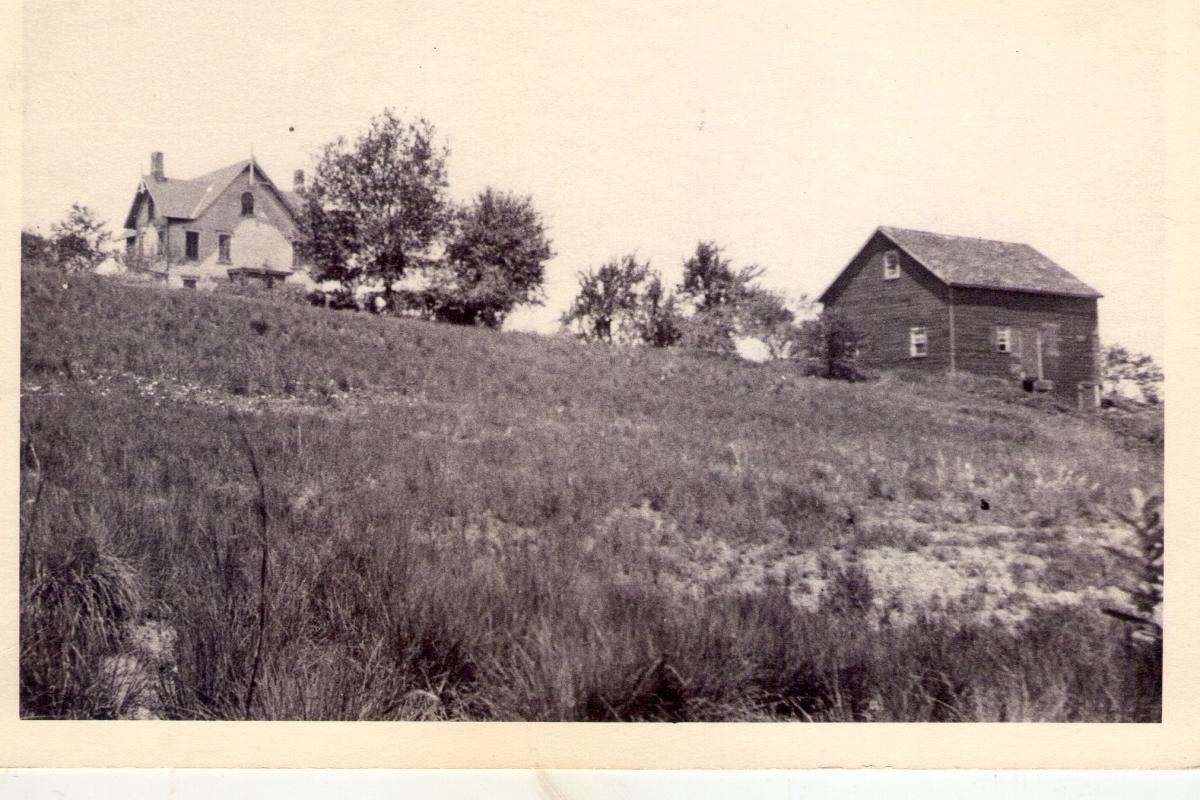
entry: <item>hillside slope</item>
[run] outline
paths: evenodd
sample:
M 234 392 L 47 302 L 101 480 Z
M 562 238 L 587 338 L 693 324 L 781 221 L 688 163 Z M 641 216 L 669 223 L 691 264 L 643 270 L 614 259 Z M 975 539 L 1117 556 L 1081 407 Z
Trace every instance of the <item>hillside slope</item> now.
M 487 331 L 310 308 L 277 295 L 202 294 L 31 271 L 23 284 L 22 350 L 24 497 L 22 704 L 25 714 L 62 716 L 144 713 L 182 717 L 608 719 L 1140 719 L 1157 714 L 1155 691 L 1129 691 L 1147 667 L 1123 655 L 1120 626 L 1097 611 L 1119 601 L 1123 574 L 1100 546 L 1128 536 L 1107 509 L 1126 509 L 1131 489 L 1161 492 L 1161 450 L 1129 444 L 1096 418 L 1033 407 L 979 383 L 909 384 L 897 378 L 852 385 L 802 378 L 790 367 L 652 350 L 618 351 L 559 338 Z M 147 627 L 170 633 L 164 670 L 132 644 Z M 75 643 L 80 661 L 64 666 L 50 655 L 63 638 Z M 80 576 L 108 599 L 99 613 L 81 597 Z M 91 627 L 68 622 L 69 611 L 87 606 Z

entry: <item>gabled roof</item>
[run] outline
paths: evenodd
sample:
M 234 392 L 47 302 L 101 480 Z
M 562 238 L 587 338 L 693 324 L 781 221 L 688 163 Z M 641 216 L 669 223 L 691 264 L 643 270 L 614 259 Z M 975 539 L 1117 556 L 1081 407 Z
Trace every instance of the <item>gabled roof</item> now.
M 951 235 L 886 226 L 880 226 L 875 233 L 885 236 L 936 277 L 948 286 L 1096 298 L 1102 295 L 1032 247 L 1026 244 Z M 821 296 L 822 301 L 837 284 L 836 280 Z
M 152 198 L 157 212 L 162 216 L 183 219 L 197 219 L 235 179 L 251 165 L 252 159 L 246 159 L 189 180 L 170 178 L 156 179 L 151 176 L 142 176 L 138 191 L 125 222 L 125 228 L 135 228 L 138 202 L 143 190 Z M 256 178 L 271 186 L 293 213 L 297 213 L 301 206 L 297 195 L 279 190 L 257 162 L 253 161 Z

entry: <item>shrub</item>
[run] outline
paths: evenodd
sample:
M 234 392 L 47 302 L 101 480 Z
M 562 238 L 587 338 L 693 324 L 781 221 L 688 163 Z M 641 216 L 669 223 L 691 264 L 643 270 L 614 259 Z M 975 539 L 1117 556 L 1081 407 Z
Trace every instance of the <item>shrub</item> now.
M 134 569 L 90 534 L 79 533 L 43 540 L 39 537 L 33 550 L 22 578 L 20 650 L 22 717 L 113 719 L 123 710 L 113 704 L 118 694 L 111 682 L 114 676 L 104 670 L 104 659 L 115 654 L 123 638 L 126 625 L 138 619 L 142 606 L 141 589 Z

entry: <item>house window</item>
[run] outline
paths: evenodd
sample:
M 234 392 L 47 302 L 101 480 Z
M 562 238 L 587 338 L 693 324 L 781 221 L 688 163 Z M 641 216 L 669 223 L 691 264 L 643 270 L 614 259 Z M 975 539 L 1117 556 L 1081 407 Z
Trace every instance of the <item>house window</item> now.
M 197 278 L 193 277 L 186 277 L 181 280 L 185 288 L 194 289 L 197 287 Z
M 250 192 L 246 192 L 241 195 L 241 212 L 242 216 L 254 216 L 254 195 Z
M 136 256 L 136 245 L 137 241 L 136 236 L 131 236 L 126 238 L 126 254 L 128 259 L 133 260 Z
M 900 278 L 900 263 L 898 251 L 890 250 L 883 253 L 883 275 L 885 280 L 893 280 Z
M 292 256 L 292 266 L 297 268 L 300 264 L 300 248 L 298 242 L 291 242 Z
M 218 259 L 221 264 L 231 264 L 231 252 L 230 248 L 231 236 L 228 234 L 218 234 Z
M 997 326 L 995 333 L 996 352 L 1007 353 L 1012 353 L 1011 329 L 1007 326 Z
M 910 330 L 910 356 L 913 358 L 924 358 L 927 354 L 927 342 L 926 329 L 923 327 L 912 327 Z
M 188 260 L 197 260 L 199 247 L 199 232 L 193 231 L 187 231 L 185 234 L 185 255 Z

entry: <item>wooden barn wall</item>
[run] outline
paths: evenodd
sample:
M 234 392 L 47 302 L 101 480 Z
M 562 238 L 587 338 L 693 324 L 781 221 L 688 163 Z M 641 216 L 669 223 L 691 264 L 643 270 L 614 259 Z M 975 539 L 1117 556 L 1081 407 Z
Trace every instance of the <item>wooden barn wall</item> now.
M 1055 392 L 1074 398 L 1077 383 L 1097 381 L 1097 301 L 1093 299 L 976 289 L 955 288 L 954 293 L 957 368 L 983 375 L 1010 376 L 1021 362 L 1020 354 L 997 352 L 994 334 L 997 326 L 1008 326 L 1014 331 L 1040 329 L 1044 330 L 1043 367 L 1045 377 L 1055 383 Z M 1057 348 L 1049 340 L 1047 327 L 1057 325 Z
M 949 321 L 946 286 L 900 250 L 900 278 L 886 281 L 883 276 L 883 252 L 898 248 L 878 232 L 858 254 L 826 297 L 826 306 L 842 312 L 864 338 L 860 358 L 865 367 L 906 367 L 928 371 L 941 371 L 949 368 Z M 909 347 L 909 329 L 923 325 L 927 335 L 927 357 L 911 358 Z

